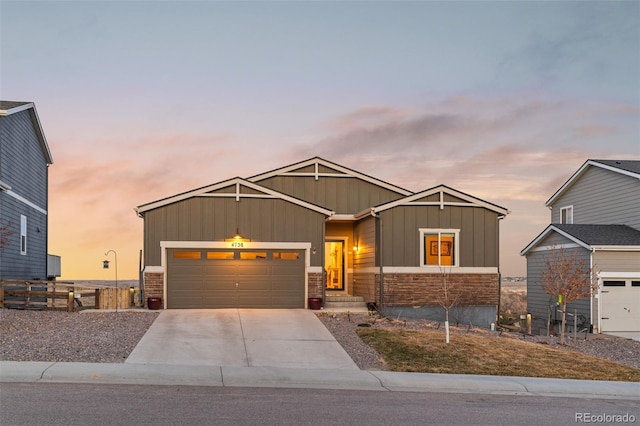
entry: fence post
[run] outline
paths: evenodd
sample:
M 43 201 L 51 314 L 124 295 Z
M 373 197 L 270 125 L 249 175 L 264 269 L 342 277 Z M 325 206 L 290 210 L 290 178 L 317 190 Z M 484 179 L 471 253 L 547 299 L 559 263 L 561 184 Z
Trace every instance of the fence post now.
M 4 282 L 0 282 L 0 308 L 4 308 Z
M 574 323 L 573 336 L 574 340 L 577 339 L 577 309 L 574 309 Z

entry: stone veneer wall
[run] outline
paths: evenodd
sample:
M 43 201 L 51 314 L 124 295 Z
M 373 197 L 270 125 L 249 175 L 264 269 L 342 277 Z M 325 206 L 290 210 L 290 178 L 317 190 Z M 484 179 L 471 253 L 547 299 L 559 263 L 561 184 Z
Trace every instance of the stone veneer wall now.
M 438 306 L 443 294 L 443 278 L 441 274 L 395 274 L 389 273 L 384 275 L 384 298 L 385 306 Z M 492 306 L 497 306 L 499 302 L 499 274 L 447 274 L 446 278 L 449 282 L 451 295 L 459 295 L 457 305 Z M 379 274 L 376 274 L 376 282 L 379 282 Z
M 164 273 L 160 272 L 158 273 L 144 272 L 144 294 L 145 296 L 144 305 L 147 306 L 147 298 L 152 297 L 163 297 Z
M 323 273 L 308 273 L 308 298 L 315 297 L 322 297 L 323 291 Z

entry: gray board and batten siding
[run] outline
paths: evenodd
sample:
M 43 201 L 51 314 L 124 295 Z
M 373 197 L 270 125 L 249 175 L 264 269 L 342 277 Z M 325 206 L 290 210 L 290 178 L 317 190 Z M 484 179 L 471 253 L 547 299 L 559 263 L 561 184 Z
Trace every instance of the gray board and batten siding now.
M 551 305 L 552 319 L 561 319 L 561 315 L 554 304 L 555 300 L 551 300 L 552 296 L 545 293 L 542 286 L 542 278 L 546 268 L 545 262 L 553 253 L 549 250 L 533 250 L 526 254 L 527 264 L 527 312 L 532 314 L 532 331 L 536 334 L 546 334 L 547 320 Z M 591 323 L 590 298 L 585 298 L 567 305 L 567 311 L 572 314 L 577 308 L 577 313 L 587 318 L 587 324 Z M 589 269 L 591 252 L 583 247 L 564 248 L 565 256 L 570 257 L 576 254 L 577 260 L 581 261 Z M 554 246 L 558 247 L 564 244 L 576 244 L 558 233 L 553 232 L 539 243 L 538 247 L 545 246 Z
M 323 214 L 280 199 L 270 198 L 241 198 L 239 202 L 232 197 L 219 198 L 215 197 L 193 197 L 144 212 L 145 265 L 161 265 L 161 241 L 223 241 L 233 236 L 237 229 L 243 237 L 259 242 L 311 242 L 312 247 L 321 247 L 324 241 L 323 228 L 326 218 Z M 322 266 L 323 260 L 319 253 L 311 256 L 311 266 Z
M 421 261 L 420 256 L 420 228 L 439 229 L 459 229 L 460 267 L 498 267 L 499 257 L 499 214 L 482 207 L 460 206 L 445 206 L 444 210 L 436 206 L 399 206 L 381 212 L 383 248 L 382 257 L 385 266 L 419 266 Z
M 573 206 L 573 224 L 623 224 L 640 230 L 640 182 L 637 178 L 601 168 L 596 166 L 589 166 L 582 175 L 556 199 L 552 201 L 551 223 L 560 223 L 560 211 L 561 207 Z
M 261 185 L 274 190 L 332 210 L 339 214 L 355 214 L 371 207 L 401 198 L 403 194 L 379 186 L 356 177 L 338 177 L 322 176 L 317 180 L 312 176 L 276 176 L 255 182 Z
M 0 117 L 0 180 L 11 187 L 11 192 L 25 199 L 46 212 L 48 204 L 48 165 L 51 160 L 46 156 L 35 128 L 31 110 L 28 109 Z M 47 215 L 35 208 L 12 196 L 5 191 L 0 190 L 0 217 L 4 223 L 10 223 L 13 231 L 9 243 L 4 249 L 0 258 L 0 277 L 20 279 L 47 279 Z M 21 215 L 27 217 L 27 255 L 20 254 L 20 237 Z

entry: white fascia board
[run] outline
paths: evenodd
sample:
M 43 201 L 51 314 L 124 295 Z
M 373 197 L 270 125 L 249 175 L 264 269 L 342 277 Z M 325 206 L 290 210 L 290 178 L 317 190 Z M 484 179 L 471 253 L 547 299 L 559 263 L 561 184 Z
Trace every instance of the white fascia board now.
M 601 279 L 623 278 L 626 279 L 636 279 L 640 278 L 640 272 L 614 272 L 600 271 L 597 276 Z
M 463 274 L 498 274 L 498 267 L 452 267 L 443 269 L 437 266 L 405 267 L 383 266 L 383 273 L 387 275 L 400 274 Z M 354 269 L 354 273 L 380 273 L 380 267 L 367 267 L 365 268 L 358 268 Z
M 36 130 L 36 134 L 44 154 L 46 162 L 49 165 L 53 164 L 53 160 L 39 117 L 34 103 L 30 102 L 7 110 L 0 110 L 0 116 L 6 116 L 23 111 L 31 110 L 31 117 L 32 123 Z
M 140 215 L 145 212 L 154 209 L 190 198 L 194 197 L 198 195 L 228 186 L 234 184 L 238 178 L 234 178 L 214 184 L 192 190 L 162 199 L 141 205 L 135 208 L 135 211 Z
M 31 115 L 32 121 L 36 129 L 39 141 L 44 152 L 47 164 L 49 165 L 53 164 L 53 160 L 51 152 L 48 145 L 37 111 L 34 104 L 31 104 Z
M 519 253 L 523 256 L 536 247 L 541 240 L 542 240 L 552 232 L 556 232 L 559 234 L 572 241 L 580 247 L 590 250 L 593 248 L 591 246 L 552 225 L 550 225 L 541 233 Z M 558 248 L 561 245 L 557 245 Z
M 355 215 L 351 214 L 334 214 L 328 218 L 327 221 L 347 221 L 352 222 L 356 220 L 357 220 Z
M 567 243 L 565 244 L 538 246 L 530 250 L 531 252 L 548 251 L 556 249 L 568 249 L 577 248 L 581 247 L 581 246 L 575 243 Z
M 0 116 L 5 116 L 9 115 L 29 109 L 35 106 L 34 105 L 31 101 L 31 103 L 27 103 L 7 110 L 0 110 Z
M 366 209 L 365 209 L 353 215 L 356 220 L 359 220 L 367 216 L 375 216 L 375 211 L 373 207 L 371 207 Z
M 586 169 L 590 165 L 590 161 L 586 161 L 552 196 L 545 202 L 545 206 L 548 207 L 569 187 L 573 184 L 576 179 L 583 174 Z
M 611 245 L 607 246 L 592 246 L 592 249 L 596 251 L 640 251 L 640 246 L 634 246 L 628 245 L 630 246 L 618 245 Z
M 409 195 L 414 193 L 405 189 L 362 173 L 356 171 L 318 157 L 315 157 L 310 159 L 248 178 L 248 180 L 254 182 L 272 177 L 281 175 L 298 176 L 321 177 L 353 177 L 358 178 L 373 184 L 403 195 Z M 344 174 L 319 173 L 317 165 L 321 165 L 338 171 Z M 304 173 L 293 171 L 310 165 L 316 165 L 316 171 Z
M 480 207 L 490 210 L 505 216 L 511 212 L 509 210 L 469 195 L 443 185 L 441 185 L 428 189 L 397 200 L 375 207 L 374 209 L 376 213 L 392 208 L 403 205 L 432 205 L 444 207 L 445 206 Z M 440 201 L 428 202 L 416 202 L 416 200 L 432 195 L 440 192 L 441 196 Z M 463 199 L 469 203 L 449 202 L 444 201 L 442 195 L 444 193 Z
M 7 191 L 11 190 L 11 186 L 4 182 L 0 180 L 0 190 L 3 191 Z
M 154 202 L 139 206 L 134 210 L 140 215 L 147 211 L 190 198 L 201 196 L 208 197 L 218 197 L 255 198 L 260 194 L 241 194 L 237 189 L 235 193 L 211 194 L 210 192 L 233 185 L 240 186 L 245 186 L 265 194 L 264 198 L 278 198 L 289 202 L 323 214 L 330 217 L 334 212 L 324 208 L 290 196 L 238 177 L 183 193 Z
M 587 160 L 555 193 L 546 201 L 545 206 L 550 207 L 553 203 L 558 198 L 586 171 L 588 167 L 593 166 L 635 178 L 640 179 L 640 175 L 636 173 L 624 170 L 604 164 L 592 160 Z

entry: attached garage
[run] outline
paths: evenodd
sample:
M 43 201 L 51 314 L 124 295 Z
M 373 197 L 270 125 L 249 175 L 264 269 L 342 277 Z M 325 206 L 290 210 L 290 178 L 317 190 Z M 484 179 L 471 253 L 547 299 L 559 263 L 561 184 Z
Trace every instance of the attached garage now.
M 305 268 L 305 250 L 279 249 L 247 249 L 241 250 L 227 249 L 212 249 L 174 248 L 167 250 L 167 307 L 171 309 L 206 308 L 304 308 L 306 291 Z
M 640 279 L 603 279 L 600 292 L 601 304 L 601 326 L 603 332 L 626 332 L 637 331 L 640 320 Z

